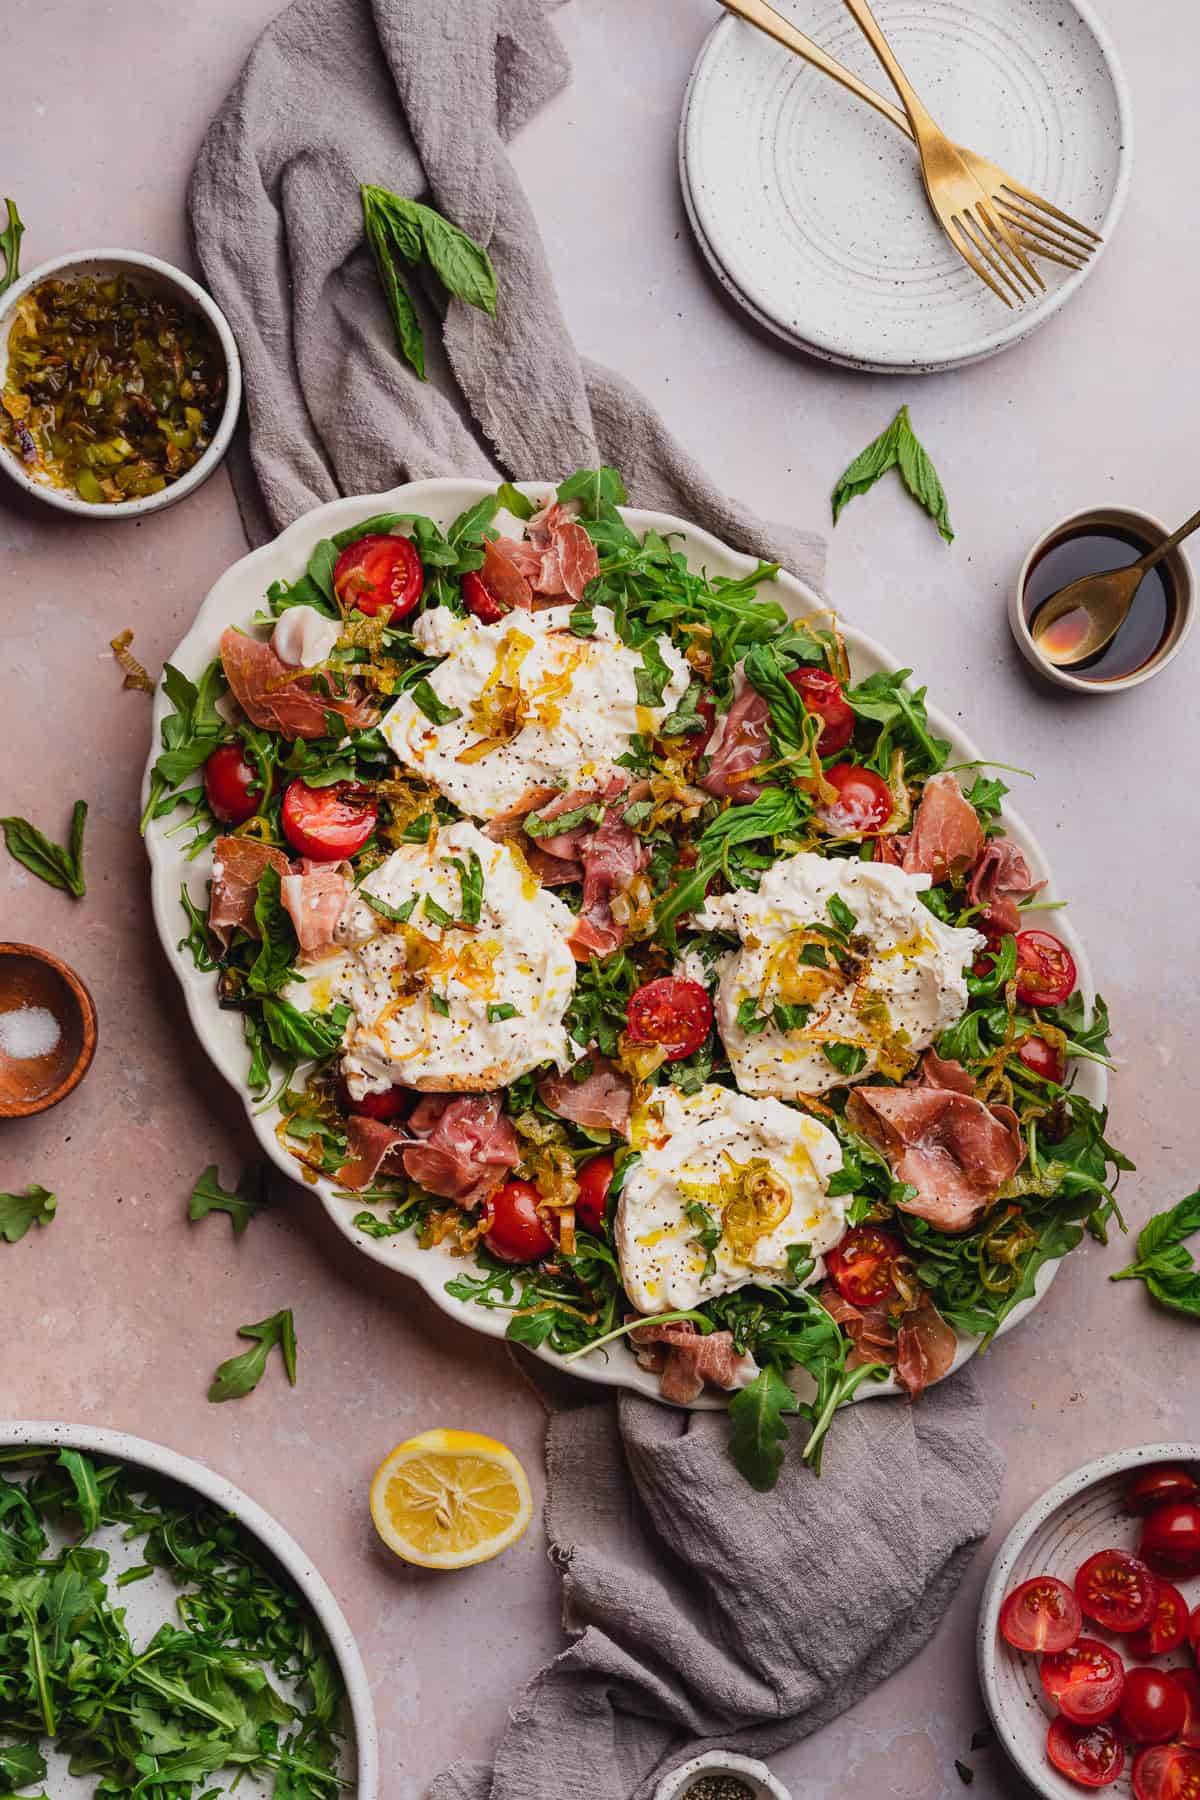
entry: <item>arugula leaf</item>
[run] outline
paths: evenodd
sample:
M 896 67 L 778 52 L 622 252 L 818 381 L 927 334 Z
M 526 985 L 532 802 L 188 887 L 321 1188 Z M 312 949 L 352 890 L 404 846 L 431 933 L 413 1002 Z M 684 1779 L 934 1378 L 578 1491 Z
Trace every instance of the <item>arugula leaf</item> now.
M 496 494 L 497 505 L 523 521 L 527 521 L 534 516 L 536 509 L 534 503 L 510 482 L 505 481 L 499 485 Z
M 940 771 L 948 759 L 950 748 L 948 741 L 935 737 L 929 729 L 925 701 L 925 688 L 912 690 L 906 685 L 912 669 L 878 672 L 845 691 L 845 698 L 858 717 L 877 723 L 881 728 L 868 764 L 886 777 L 894 747 L 904 749 L 906 758 L 906 773 L 928 775 Z
M 1185 1245 L 1186 1240 L 1200 1231 L 1200 1188 L 1167 1210 L 1153 1216 L 1138 1234 L 1136 1262 L 1109 1277 L 1114 1281 L 1134 1278 L 1143 1280 L 1152 1298 L 1165 1308 L 1200 1318 L 1200 1273 Z
M 0 279 L 0 295 L 4 294 L 19 278 L 20 243 L 25 229 L 19 215 L 16 203 L 8 197 L 4 202 L 8 221 L 0 236 L 0 251 L 4 259 L 3 275 Z M 28 1779 L 35 1780 L 41 1777 L 33 1776 Z
M 68 845 L 64 847 L 49 840 L 27 820 L 13 816 L 0 818 L 7 849 L 12 856 L 42 881 L 80 900 L 86 892 L 83 865 L 83 838 L 88 809 L 86 801 L 78 800 L 74 804 Z
M 912 430 L 907 405 L 901 408 L 887 428 L 852 461 L 837 482 L 832 497 L 833 521 L 835 525 L 849 501 L 864 494 L 891 468 L 899 466 L 901 476 L 909 492 L 935 521 L 940 534 L 947 543 L 952 542 L 954 534 L 950 524 L 946 497 L 932 461 Z
M 278 1345 L 290 1386 L 296 1386 L 296 1339 L 292 1309 L 285 1309 L 260 1322 L 238 1327 L 238 1336 L 254 1340 L 252 1348 L 222 1363 L 216 1371 L 207 1395 L 209 1402 L 218 1403 L 246 1396 L 256 1388 L 264 1373 L 271 1350 Z
M 213 972 L 218 966 L 211 949 L 206 918 L 192 899 L 185 880 L 181 885 L 181 903 L 189 923 L 189 931 L 176 943 L 177 950 L 187 949 L 190 953 L 195 967 L 204 972 Z
M 0 1745 L 0 1775 L 15 1788 L 27 1786 L 44 1779 L 47 1774 L 47 1763 L 35 1744 L 16 1744 Z
M 834 1042 L 824 1044 L 822 1048 L 826 1058 L 840 1073 L 849 1078 L 860 1072 L 866 1061 L 866 1053 L 859 1044 Z
M 462 716 L 460 709 L 441 701 L 427 678 L 421 678 L 410 691 L 413 702 L 428 720 L 437 727 L 454 721 Z
M 1102 996 L 1095 994 L 1089 1024 L 1087 1020 L 1087 1006 L 1082 990 L 1077 987 L 1067 1001 L 1055 1010 L 1054 1021 L 1067 1036 L 1067 1054 L 1108 1061 L 1110 1052 L 1108 1039 L 1111 1029 L 1108 1008 Z
M 350 1007 L 340 1003 L 321 1013 L 300 1011 L 290 1003 L 276 996 L 267 996 L 262 1003 L 264 1021 L 272 1046 L 286 1057 L 326 1059 L 341 1048 L 343 1032 L 350 1013 Z
M 85 1537 L 98 1528 L 101 1514 L 101 1499 L 94 1465 L 90 1458 L 74 1450 L 63 1448 L 58 1452 L 58 1464 L 67 1471 L 75 1490 L 75 1506 Z
M 40 1185 L 32 1185 L 22 1194 L 0 1192 L 0 1238 L 10 1244 L 20 1241 L 34 1223 L 42 1226 L 49 1224 L 55 1215 L 58 1197 Z
M 791 1435 L 782 1415 L 799 1410 L 796 1395 L 776 1368 L 769 1364 L 762 1368 L 752 1382 L 735 1395 L 727 1408 L 731 1429 L 729 1452 L 740 1473 L 756 1491 L 765 1492 L 775 1487 L 783 1462 L 782 1444 Z
M 224 1213 L 230 1217 L 235 1235 L 243 1233 L 251 1219 L 266 1207 L 269 1201 L 268 1185 L 269 1165 L 263 1160 L 244 1170 L 234 1191 L 224 1190 L 220 1184 L 218 1164 L 209 1165 L 197 1179 L 189 1200 L 188 1217 L 190 1222 L 198 1222 L 213 1213 Z
M 587 523 L 607 516 L 614 508 L 628 504 L 628 494 L 622 476 L 614 469 L 603 466 L 595 470 L 579 470 L 557 487 L 557 499 L 564 503 L 578 501 L 580 508 L 580 516 Z
M 397 268 L 397 258 L 413 267 L 423 264 L 431 268 L 447 292 L 494 317 L 496 309 L 496 276 L 486 250 L 432 208 L 374 185 L 363 184 L 360 190 L 366 236 L 371 248 L 402 354 L 421 378 L 425 379 L 423 335 L 417 310 Z

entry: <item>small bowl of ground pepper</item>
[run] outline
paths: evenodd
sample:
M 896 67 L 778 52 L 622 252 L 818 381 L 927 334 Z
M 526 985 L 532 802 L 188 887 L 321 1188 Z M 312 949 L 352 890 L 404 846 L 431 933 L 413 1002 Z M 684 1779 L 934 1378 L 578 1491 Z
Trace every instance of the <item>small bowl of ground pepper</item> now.
M 671 1771 L 656 1790 L 654 1800 L 791 1800 L 788 1792 L 762 1762 L 727 1751 L 711 1751 L 696 1757 Z
M 232 436 L 241 398 L 240 360 L 230 327 L 212 298 L 183 272 L 151 255 L 100 248 L 44 262 L 15 284 L 0 301 L 0 468 L 23 489 L 51 505 L 78 516 L 139 517 L 177 502 L 202 484 L 222 460 Z

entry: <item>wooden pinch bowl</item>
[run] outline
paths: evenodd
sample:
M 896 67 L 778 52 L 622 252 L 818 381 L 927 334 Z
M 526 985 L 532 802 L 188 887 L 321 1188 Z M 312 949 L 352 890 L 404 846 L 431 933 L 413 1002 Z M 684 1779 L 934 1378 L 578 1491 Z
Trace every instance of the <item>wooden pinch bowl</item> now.
M 47 1054 L 29 1057 L 12 1056 L 0 1046 L 0 1118 L 23 1118 L 49 1109 L 73 1091 L 87 1073 L 96 1049 L 98 1030 L 96 1006 L 85 984 L 67 964 L 47 951 L 22 943 L 0 942 L 0 1016 L 26 1007 L 44 1009 L 52 1014 L 59 1028 L 58 1042 Z

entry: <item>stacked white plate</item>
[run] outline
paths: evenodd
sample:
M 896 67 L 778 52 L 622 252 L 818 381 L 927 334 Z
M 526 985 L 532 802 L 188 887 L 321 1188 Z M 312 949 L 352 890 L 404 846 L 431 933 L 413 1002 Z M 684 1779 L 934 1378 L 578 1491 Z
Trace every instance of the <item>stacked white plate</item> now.
M 925 200 L 915 148 L 889 121 L 749 24 L 726 14 L 709 35 L 691 76 L 680 126 L 679 157 L 684 202 L 702 251 L 725 289 L 767 330 L 822 359 L 875 372 L 939 371 L 979 361 L 1030 334 L 1070 298 L 1096 265 L 1097 255 L 1078 273 L 1041 260 L 1046 293 L 1011 311 L 979 282 L 944 237 Z M 1128 90 L 1106 32 L 1083 0 L 879 0 L 876 13 L 906 72 L 944 130 L 1110 240 L 1131 174 L 1132 130 Z M 868 83 L 895 100 L 888 79 L 841 0 L 774 0 L 777 10 Z

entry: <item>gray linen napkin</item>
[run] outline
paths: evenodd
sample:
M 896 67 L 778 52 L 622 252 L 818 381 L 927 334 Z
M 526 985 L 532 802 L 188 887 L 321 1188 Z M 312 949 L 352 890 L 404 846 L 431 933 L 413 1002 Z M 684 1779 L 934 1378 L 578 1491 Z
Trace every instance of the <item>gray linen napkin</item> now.
M 263 35 L 205 140 L 190 189 L 192 227 L 207 280 L 237 333 L 245 367 L 249 443 L 235 480 L 249 536 L 259 542 L 315 503 L 437 475 L 551 477 L 604 460 L 622 469 L 635 503 L 677 513 L 819 585 L 824 559 L 820 537 L 760 520 L 721 494 L 626 382 L 577 356 L 559 310 L 534 220 L 504 151 L 504 141 L 567 80 L 566 62 L 539 0 L 297 0 Z M 630 1395 L 612 1399 L 536 1366 L 538 1388 L 553 1396 L 547 1443 L 550 1554 L 562 1572 L 568 1650 L 531 1682 L 513 1712 L 493 1766 L 459 1764 L 436 1781 L 432 1800 L 643 1800 L 663 1771 L 710 1741 L 767 1753 L 816 1729 L 899 1667 L 930 1637 L 996 1507 L 1001 1466 L 971 1374 L 929 1392 L 917 1407 L 884 1399 L 855 1407 L 836 1423 L 819 1483 L 793 1453 L 773 1494 L 753 1495 L 730 1465 L 724 1415 L 682 1413 Z M 432 381 L 422 385 L 399 360 L 361 228 L 357 188 L 365 180 L 429 201 L 487 246 L 499 273 L 500 313 L 495 323 L 459 303 L 426 308 Z

